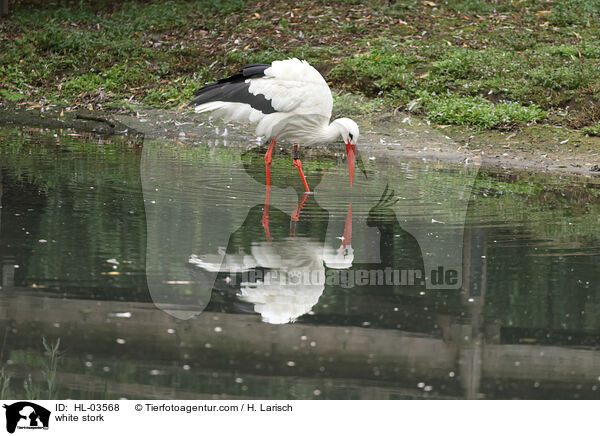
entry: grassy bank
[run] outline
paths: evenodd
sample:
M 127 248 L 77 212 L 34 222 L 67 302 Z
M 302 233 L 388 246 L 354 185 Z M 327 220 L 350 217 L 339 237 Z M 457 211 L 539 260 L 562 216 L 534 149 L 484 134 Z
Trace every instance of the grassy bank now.
M 335 88 L 377 99 L 370 107 L 399 108 L 425 114 L 432 122 L 492 128 L 543 122 L 583 130 L 592 135 L 600 131 L 600 0 L 411 1 L 337 2 L 298 0 L 286 2 L 262 1 L 257 3 L 238 0 L 174 0 L 163 2 L 83 2 L 33 8 L 30 3 L 17 5 L 14 15 L 0 25 L 0 99 L 35 105 L 54 103 L 70 106 L 120 107 L 128 101 L 138 101 L 158 107 L 180 107 L 197 87 L 249 63 L 262 62 L 293 56 L 307 59 L 319 68 Z

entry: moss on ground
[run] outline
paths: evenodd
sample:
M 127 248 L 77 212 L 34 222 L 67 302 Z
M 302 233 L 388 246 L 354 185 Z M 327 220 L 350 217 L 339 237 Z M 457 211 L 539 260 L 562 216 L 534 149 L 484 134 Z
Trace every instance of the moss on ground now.
M 265 62 L 293 56 L 307 59 L 321 70 L 334 87 L 344 92 L 337 97 L 338 107 L 366 113 L 383 108 L 412 109 L 441 124 L 457 124 L 488 128 L 542 122 L 579 129 L 600 123 L 600 37 L 600 0 L 517 0 L 376 1 L 365 4 L 353 0 L 331 2 L 302 0 L 249 2 L 240 0 L 202 0 L 74 2 L 51 6 L 24 0 L 18 3 L 14 15 L 1 24 L 0 43 L 0 100 L 42 105 L 51 103 L 72 106 L 114 107 L 127 101 L 138 101 L 157 107 L 179 107 L 187 102 L 195 88 L 250 63 Z M 348 102 L 361 101 L 361 106 Z
M 592 126 L 586 127 L 583 129 L 583 133 L 588 135 L 591 136 L 596 136 L 600 137 L 600 123 Z

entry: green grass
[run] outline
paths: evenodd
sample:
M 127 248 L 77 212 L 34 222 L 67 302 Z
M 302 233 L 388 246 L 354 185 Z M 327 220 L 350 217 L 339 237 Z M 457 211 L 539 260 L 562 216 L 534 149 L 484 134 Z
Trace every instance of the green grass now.
M 0 76 L 3 80 L 0 89 L 0 98 L 9 101 L 36 98 L 40 93 L 49 101 L 67 104 L 92 101 L 97 103 L 116 101 L 131 97 L 141 100 L 148 98 L 147 103 L 161 106 L 168 102 L 174 105 L 191 94 L 189 89 L 174 89 L 183 82 L 187 85 L 190 81 L 188 77 L 203 71 L 197 67 L 198 49 L 180 41 L 176 33 L 181 29 L 187 29 L 194 18 L 215 13 L 232 13 L 244 4 L 239 0 L 220 1 L 216 0 L 200 1 L 176 1 L 148 3 L 126 2 L 113 12 L 93 9 L 93 4 L 82 2 L 77 6 L 54 9 L 36 9 L 24 8 L 16 12 L 10 21 L 11 29 L 17 38 L 7 38 L 3 41 L 9 48 L 0 55 Z
M 366 81 L 365 85 L 379 90 L 386 91 L 405 88 L 407 83 L 414 80 L 413 74 L 410 64 L 416 62 L 416 58 L 403 52 L 390 41 L 385 41 L 383 44 L 377 41 L 377 45 L 371 49 L 366 53 L 344 59 L 342 61 L 334 71 L 333 77 L 359 81 Z
M 582 130 L 583 133 L 588 135 L 591 136 L 599 136 L 600 138 L 600 123 L 592 126 L 586 127 Z
M 123 101 L 138 101 L 157 107 L 177 108 L 187 101 L 195 88 L 248 64 L 295 56 L 325 67 L 326 78 L 335 87 L 351 94 L 377 98 L 391 108 L 405 108 L 421 95 L 453 95 L 421 105 L 421 112 L 435 122 L 467 124 L 482 127 L 516 125 L 544 119 L 570 127 L 583 128 L 600 122 L 600 19 L 600 0 L 487 0 L 448 0 L 432 6 L 425 2 L 376 0 L 367 4 L 358 1 L 316 2 L 305 0 L 280 2 L 266 0 L 260 4 L 238 0 L 193 0 L 102 2 L 98 3 L 82 1 L 71 6 L 36 8 L 24 3 L 6 23 L 6 31 L 0 34 L 0 100 L 46 104 L 113 106 Z M 369 107 L 363 114 L 373 113 Z
M 363 95 L 357 94 L 344 93 L 339 95 L 333 94 L 333 109 L 334 117 L 342 116 L 351 117 L 356 117 L 369 116 L 386 109 L 383 100 L 379 99 L 366 99 Z
M 46 355 L 42 357 L 30 352 L 22 350 L 16 350 L 11 353 L 11 359 L 18 364 L 22 364 L 35 369 L 40 369 L 46 385 L 45 390 L 41 387 L 39 382 L 35 381 L 30 372 L 23 381 L 23 394 L 18 394 L 12 391 L 10 382 L 12 378 L 4 366 L 0 367 L 0 399 L 4 400 L 23 397 L 29 400 L 39 400 L 43 399 L 52 400 L 56 399 L 56 390 L 57 392 L 56 377 L 59 363 L 62 358 L 64 353 L 59 350 L 60 346 L 60 338 L 57 339 L 56 343 L 48 343 L 44 337 L 42 337 L 42 344 Z
M 0 95 L 1 99 L 11 102 L 16 102 L 20 101 L 24 99 L 24 95 L 16 92 L 12 92 L 7 90 L 0 90 Z
M 421 94 L 424 107 L 430 120 L 440 124 L 454 124 L 472 126 L 482 128 L 508 127 L 515 124 L 525 124 L 543 120 L 547 114 L 536 105 L 526 106 L 513 102 L 502 102 L 495 104 L 481 97 L 461 97 L 450 94 L 439 96 L 428 94 Z
M 597 21 L 600 14 L 600 1 L 596 0 L 562 0 L 555 3 L 554 13 L 550 17 L 553 24 L 561 26 L 576 25 L 590 26 L 595 21 Z
M 0 367 L 0 400 L 5 400 L 9 398 L 9 394 L 10 384 L 11 377 L 7 374 L 4 367 Z
M 45 337 L 42 338 L 42 343 L 45 350 L 46 358 L 44 374 L 46 380 L 48 400 L 52 400 L 55 399 L 56 391 L 56 375 L 59 361 L 62 357 L 63 353 L 59 351 L 60 345 L 60 338 L 57 339 L 56 343 L 48 343 Z
M 156 107 L 170 107 L 189 102 L 195 90 L 202 86 L 202 74 L 195 74 L 191 77 L 182 77 L 169 82 L 165 86 L 161 86 L 157 89 L 150 91 L 144 100 L 146 103 Z

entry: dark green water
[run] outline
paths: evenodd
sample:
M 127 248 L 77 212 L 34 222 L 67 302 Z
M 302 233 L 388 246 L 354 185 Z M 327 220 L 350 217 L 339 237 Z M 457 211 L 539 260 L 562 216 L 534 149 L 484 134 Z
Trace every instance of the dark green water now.
M 57 388 L 49 395 L 56 398 L 257 398 L 280 399 L 518 398 L 600 398 L 600 180 L 542 175 L 364 156 L 365 173 L 357 172 L 354 186 L 350 189 L 343 154 L 325 148 L 304 154 L 303 165 L 313 193 L 305 198 L 287 149 L 275 152 L 268 215 L 265 211 L 264 150 L 232 139 L 225 145 L 147 141 L 140 145 L 125 138 L 100 138 L 67 132 L 0 128 L 0 251 L 2 287 L 0 301 L 1 362 L 10 381 L 5 398 L 49 397 L 42 336 L 52 343 L 60 338 L 61 357 L 56 373 Z M 31 374 L 29 393 L 22 386 Z

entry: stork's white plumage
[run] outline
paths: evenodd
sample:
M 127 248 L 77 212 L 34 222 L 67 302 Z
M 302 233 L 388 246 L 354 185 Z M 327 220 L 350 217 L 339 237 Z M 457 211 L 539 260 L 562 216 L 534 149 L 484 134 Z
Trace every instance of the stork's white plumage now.
M 267 185 L 270 185 L 270 165 L 272 152 L 276 139 L 287 140 L 294 143 L 297 152 L 297 144 L 311 145 L 332 142 L 341 137 L 346 144 L 350 181 L 352 185 L 355 162 L 355 148 L 359 135 L 359 128 L 353 120 L 346 118 L 337 119 L 330 123 L 333 101 L 329 87 L 320 73 L 307 62 L 293 58 L 266 64 L 256 64 L 245 67 L 235 75 L 204 87 L 196 92 L 191 104 L 198 113 L 211 112 L 216 116 L 229 120 L 257 123 L 256 134 L 272 140 L 265 158 L 267 166 Z M 299 158 L 295 152 L 294 163 L 303 180 L 305 188 L 309 190 L 304 176 Z
M 325 288 L 325 266 L 337 269 L 346 269 L 352 266 L 353 254 L 351 246 L 337 250 L 306 238 L 297 237 L 275 242 L 255 243 L 251 246 L 250 253 L 245 253 L 241 250 L 236 254 L 228 254 L 221 252 L 217 254 L 191 255 L 189 263 L 208 271 L 219 272 L 242 273 L 260 268 L 266 269 L 262 279 L 241 283 L 239 295 L 241 299 L 254 304 L 254 310 L 260 314 L 265 322 L 276 324 L 292 322 L 301 316 L 309 312 L 318 301 Z

